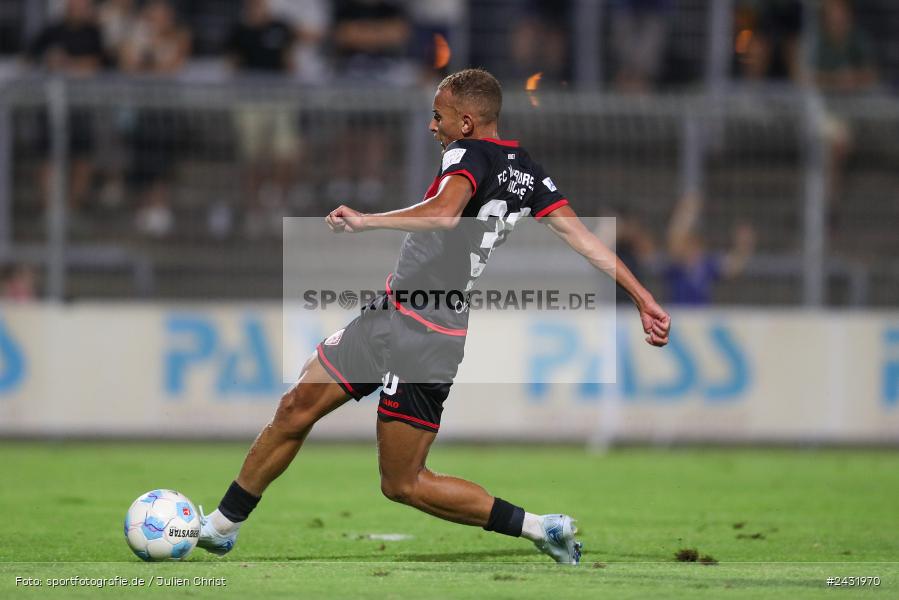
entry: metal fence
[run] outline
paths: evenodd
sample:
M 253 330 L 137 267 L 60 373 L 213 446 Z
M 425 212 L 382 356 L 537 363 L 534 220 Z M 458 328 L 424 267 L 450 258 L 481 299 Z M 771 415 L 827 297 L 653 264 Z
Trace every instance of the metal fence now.
M 55 298 L 281 298 L 280 217 L 322 215 L 339 201 L 372 209 L 394 209 L 419 200 L 439 165 L 439 148 L 428 136 L 430 89 L 304 88 L 282 82 L 252 80 L 213 84 L 115 79 L 73 80 L 39 78 L 13 81 L 0 90 L 0 244 L 3 260 L 39 264 L 44 293 Z M 658 247 L 647 269 L 654 289 L 664 290 L 665 235 L 674 206 L 686 192 L 700 192 L 704 200 L 701 234 L 712 251 L 727 251 L 735 224 L 750 223 L 758 233 L 758 251 L 742 277 L 719 284 L 715 300 L 728 304 L 894 305 L 899 299 L 899 174 L 894 140 L 899 126 L 899 103 L 890 98 L 870 97 L 833 103 L 799 90 L 776 93 L 733 89 L 727 93 L 637 97 L 587 93 L 512 95 L 507 99 L 501 130 L 505 137 L 521 139 L 585 216 L 629 213 L 646 228 Z M 846 132 L 850 143 L 844 160 L 831 160 L 836 132 Z

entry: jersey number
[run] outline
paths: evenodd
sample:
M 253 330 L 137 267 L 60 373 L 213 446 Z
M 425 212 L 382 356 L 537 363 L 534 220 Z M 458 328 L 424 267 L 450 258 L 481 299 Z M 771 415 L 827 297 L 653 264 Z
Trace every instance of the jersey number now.
M 471 277 L 466 286 L 465 291 L 469 291 L 473 288 L 475 281 L 482 273 L 496 246 L 502 243 L 520 219 L 530 214 L 531 209 L 527 207 L 522 208 L 520 212 L 511 213 L 506 217 L 508 206 L 506 200 L 492 199 L 483 205 L 478 212 L 477 219 L 489 223 L 491 218 L 495 219 L 492 231 L 486 231 L 483 236 L 479 247 L 486 252 L 486 256 L 482 258 L 481 253 L 470 252 Z
M 399 379 L 397 376 L 387 372 L 382 379 L 382 391 L 387 395 L 394 395 L 396 392 L 398 387 Z

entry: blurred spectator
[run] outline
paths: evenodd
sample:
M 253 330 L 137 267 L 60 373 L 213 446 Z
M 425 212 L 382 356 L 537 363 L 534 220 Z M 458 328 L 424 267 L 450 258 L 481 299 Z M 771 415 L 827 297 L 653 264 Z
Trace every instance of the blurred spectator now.
M 273 15 L 268 0 L 243 0 L 242 20 L 233 27 L 228 44 L 228 52 L 236 68 L 250 72 L 276 74 L 283 74 L 291 71 L 293 58 L 292 52 L 296 39 L 293 26 Z
M 239 107 L 235 116 L 245 171 L 245 194 L 249 201 L 249 207 L 244 222 L 248 236 L 255 237 L 269 230 L 274 233 L 281 231 L 281 219 L 285 212 L 286 198 L 293 176 L 293 166 L 298 160 L 300 146 L 294 105 L 290 103 L 266 100 L 245 102 Z M 245 0 L 243 18 L 234 28 L 230 36 L 229 51 L 235 69 L 245 74 L 276 76 L 285 76 L 292 72 L 296 39 L 295 28 L 272 14 L 268 0 Z M 214 208 L 210 218 L 210 227 L 213 233 L 220 235 L 227 233 L 220 206 Z M 219 215 L 218 221 L 212 217 L 213 213 Z
M 172 75 L 183 67 L 190 53 L 191 33 L 179 23 L 173 7 L 167 0 L 150 0 L 143 8 L 132 32 L 122 47 L 119 63 L 122 70 L 127 73 L 151 75 Z
M 124 45 L 134 32 L 138 22 L 138 12 L 135 0 L 105 0 L 98 8 L 98 20 L 102 35 L 103 44 L 107 54 L 112 62 L 116 62 L 121 54 Z
M 801 34 L 803 18 L 802 0 L 743 0 L 737 8 L 735 23 L 736 34 L 735 49 L 739 72 L 743 79 L 757 81 L 787 79 L 798 83 L 800 76 Z
M 839 92 L 859 92 L 871 88 L 877 81 L 873 46 L 867 35 L 856 26 L 850 3 L 846 0 L 824 0 L 821 12 L 821 28 L 816 56 L 817 60 L 817 80 L 820 87 L 826 91 Z
M 519 9 L 524 11 L 524 16 L 517 21 L 511 32 L 510 54 L 513 61 L 514 71 L 510 75 L 521 82 L 522 89 L 527 78 L 537 73 L 541 73 L 540 84 L 543 88 L 560 85 L 569 78 L 569 53 L 570 9 L 572 4 L 568 1 L 528 0 Z
M 825 93 L 847 94 L 864 92 L 872 89 L 877 82 L 873 46 L 867 35 L 856 26 L 851 6 L 847 0 L 824 0 L 820 14 L 820 27 L 816 57 L 816 79 L 819 86 Z M 822 134 L 828 147 L 827 166 L 828 183 L 826 192 L 831 225 L 836 224 L 837 214 L 835 208 L 842 193 L 845 166 L 854 145 L 854 135 L 850 121 L 839 113 L 839 107 L 828 107 L 822 125 Z
M 751 226 L 745 224 L 735 227 L 732 249 L 721 256 L 709 251 L 704 240 L 696 230 L 702 209 L 702 200 L 700 196 L 688 193 L 681 198 L 676 206 L 669 225 L 668 238 L 669 263 L 664 273 L 668 287 L 669 303 L 685 305 L 706 305 L 711 303 L 714 284 L 722 279 L 730 279 L 740 275 L 755 249 L 755 233 Z
M 322 83 L 328 78 L 328 67 L 323 51 L 323 47 L 329 33 L 332 18 L 330 4 L 325 0 L 271 0 L 271 11 L 274 16 L 290 25 L 294 32 L 295 40 L 292 62 L 295 75 L 302 81 L 312 83 Z
M 412 37 L 412 56 L 423 59 L 422 67 L 423 81 L 426 87 L 432 87 L 435 83 L 434 79 L 441 79 L 448 74 L 448 68 L 452 55 L 452 46 L 455 41 L 455 33 L 463 24 L 468 6 L 460 0 L 418 0 L 409 5 L 410 16 L 414 27 Z
M 101 33 L 97 24 L 92 0 L 66 0 L 63 20 L 51 24 L 38 34 L 28 48 L 27 58 L 53 73 L 73 77 L 87 77 L 96 74 L 102 67 L 104 56 Z M 71 168 L 68 190 L 68 203 L 72 209 L 79 209 L 86 201 L 93 175 L 92 155 L 94 143 L 94 125 L 93 116 L 89 110 L 75 108 L 68 112 L 69 155 Z M 49 125 L 47 112 L 41 115 L 39 150 L 47 159 L 42 166 L 40 179 L 44 201 L 48 202 L 51 173 L 49 158 L 52 132 Z
M 132 183 L 139 189 L 141 205 L 137 214 L 136 224 L 139 231 L 150 236 L 165 236 L 171 232 L 174 225 L 171 205 L 172 173 L 183 130 L 177 110 L 162 108 L 142 108 L 137 112 L 132 139 L 133 152 L 131 173 Z M 122 47 L 119 63 L 124 72 L 135 75 L 150 76 L 171 76 L 183 68 L 189 55 L 191 39 L 189 31 L 179 23 L 173 7 L 167 0 L 150 0 L 143 8 L 133 32 Z
M 401 2 L 394 0 L 335 0 L 333 41 L 337 71 L 340 77 L 399 84 L 410 83 L 412 72 L 406 56 L 412 30 L 409 18 Z
M 416 70 L 406 58 L 412 27 L 401 2 L 381 0 L 336 0 L 334 16 L 334 46 L 337 74 L 344 82 L 368 84 L 408 85 L 415 81 Z M 389 143 L 388 132 L 384 127 L 375 124 L 368 113 L 361 109 L 347 115 L 345 131 L 339 135 L 334 153 L 336 160 L 333 178 L 328 184 L 326 194 L 332 203 L 352 202 L 366 210 L 380 208 L 384 194 L 383 172 Z
M 37 296 L 37 275 L 34 267 L 24 264 L 6 266 L 0 270 L 0 300 L 8 301 L 23 302 L 35 300 Z
M 29 48 L 28 53 L 29 58 L 41 64 L 50 71 L 71 76 L 81 76 L 94 75 L 103 65 L 103 49 L 101 32 L 98 26 L 92 0 L 66 0 L 64 14 L 60 22 L 52 23 L 40 32 Z
M 772 73 L 773 50 L 771 40 L 766 32 L 762 30 L 754 30 L 742 29 L 737 36 L 736 50 L 738 61 L 738 73 L 741 79 L 752 82 L 763 82 L 768 81 Z
M 610 13 L 612 42 L 614 61 L 614 81 L 616 90 L 627 93 L 642 93 L 651 91 L 658 82 L 664 60 L 669 30 L 668 19 L 673 0 L 613 0 Z

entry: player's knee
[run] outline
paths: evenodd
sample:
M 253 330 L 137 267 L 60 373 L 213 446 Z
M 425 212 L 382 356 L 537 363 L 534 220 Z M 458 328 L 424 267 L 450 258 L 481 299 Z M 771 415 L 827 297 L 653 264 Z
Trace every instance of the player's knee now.
M 381 481 L 381 490 L 384 496 L 391 500 L 402 504 L 413 505 L 415 502 L 415 481 L 411 481 L 407 479 L 399 479 L 382 476 Z
M 317 421 L 320 416 L 315 403 L 308 399 L 299 386 L 296 386 L 282 396 L 275 414 L 274 423 L 287 431 L 297 434 L 302 434 Z

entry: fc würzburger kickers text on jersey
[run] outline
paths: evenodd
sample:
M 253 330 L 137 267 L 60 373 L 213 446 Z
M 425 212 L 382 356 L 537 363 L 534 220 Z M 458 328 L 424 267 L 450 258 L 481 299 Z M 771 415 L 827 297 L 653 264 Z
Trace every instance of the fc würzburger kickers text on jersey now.
M 473 195 L 462 213 L 459 226 L 451 230 L 417 232 L 406 234 L 395 270 L 387 279 L 388 292 L 396 299 L 415 290 L 471 291 L 484 270 L 491 255 L 505 240 L 522 218 L 529 216 L 539 219 L 568 202 L 543 169 L 517 141 L 486 139 L 456 140 L 446 148 L 439 170 L 425 196 L 432 197 L 438 190 L 442 179 L 451 175 L 465 176 L 472 185 Z M 455 307 L 439 302 L 413 308 L 426 321 L 454 330 L 467 330 L 469 312 L 466 302 Z

